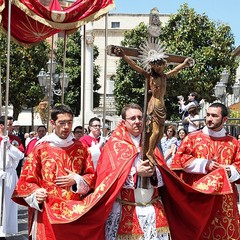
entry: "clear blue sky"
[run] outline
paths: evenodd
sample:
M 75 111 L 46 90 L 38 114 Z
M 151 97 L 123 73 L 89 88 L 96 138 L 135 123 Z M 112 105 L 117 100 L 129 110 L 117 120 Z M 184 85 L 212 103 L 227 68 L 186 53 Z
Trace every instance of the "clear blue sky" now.
M 231 28 L 234 35 L 235 41 L 235 45 L 236 47 L 240 45 L 240 0 L 179 0 L 115 0 L 116 9 L 110 12 L 117 13 L 150 13 L 150 11 L 153 7 L 157 7 L 160 13 L 165 14 L 169 14 L 176 13 L 180 6 L 185 3 L 189 3 L 188 4 L 190 8 L 194 8 L 196 12 L 200 14 L 205 13 L 211 20 L 215 20 L 225 24 L 229 24 Z

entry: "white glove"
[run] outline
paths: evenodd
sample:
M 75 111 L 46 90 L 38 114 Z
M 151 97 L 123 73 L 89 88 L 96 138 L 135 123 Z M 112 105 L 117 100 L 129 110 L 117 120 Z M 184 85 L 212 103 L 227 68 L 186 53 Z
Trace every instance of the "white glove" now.
M 5 179 L 6 175 L 6 172 L 2 170 L 0 170 L 0 177 L 1 179 Z

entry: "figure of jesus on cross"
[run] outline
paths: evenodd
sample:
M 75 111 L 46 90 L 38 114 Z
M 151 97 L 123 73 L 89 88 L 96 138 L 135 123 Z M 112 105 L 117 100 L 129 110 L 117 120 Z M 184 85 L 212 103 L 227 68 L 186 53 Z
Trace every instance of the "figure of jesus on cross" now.
M 144 107 L 146 117 L 145 118 L 145 134 L 147 136 L 143 142 L 143 150 L 143 159 L 145 157 L 149 159 L 151 165 L 155 165 L 154 155 L 153 152 L 163 136 L 164 132 L 164 125 L 166 118 L 166 111 L 164 99 L 166 92 L 167 79 L 173 75 L 176 74 L 185 67 L 192 66 L 194 62 L 192 58 L 165 53 L 165 47 L 160 43 L 158 38 L 160 34 L 160 23 L 158 10 L 155 8 L 150 12 L 149 35 L 148 40 L 139 47 L 141 49 L 130 49 L 123 47 L 113 45 L 109 46 L 109 54 L 120 57 L 125 61 L 136 71 L 143 75 L 146 80 L 145 85 L 146 93 L 150 89 L 151 93 L 151 97 L 147 104 Z M 164 72 L 168 62 L 173 62 L 178 64 L 175 68 L 165 73 Z M 130 56 L 136 57 L 142 61 L 143 67 L 139 66 L 136 62 L 131 59 Z M 145 101 L 147 97 L 145 93 Z
M 146 153 L 146 157 L 150 160 L 151 164 L 155 162 L 153 155 L 153 151 L 163 136 L 164 132 L 164 123 L 166 119 L 166 111 L 165 106 L 164 97 L 166 93 L 166 80 L 171 76 L 177 73 L 185 67 L 190 66 L 192 62 L 192 58 L 186 58 L 183 63 L 180 64 L 173 69 L 166 73 L 163 72 L 165 68 L 167 63 L 165 59 L 167 56 L 152 49 L 150 55 L 146 61 L 148 65 L 148 70 L 145 70 L 141 67 L 124 53 L 123 49 L 119 47 L 115 47 L 114 52 L 116 56 L 120 56 L 124 60 L 135 70 L 144 76 L 148 81 L 152 95 L 148 103 L 147 112 L 147 126 L 146 130 L 151 132 L 149 140 L 149 145 L 148 149 Z

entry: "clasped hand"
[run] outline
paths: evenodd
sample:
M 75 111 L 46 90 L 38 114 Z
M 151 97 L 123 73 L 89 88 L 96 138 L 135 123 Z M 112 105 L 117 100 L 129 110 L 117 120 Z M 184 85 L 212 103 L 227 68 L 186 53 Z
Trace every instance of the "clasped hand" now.
M 155 166 L 151 167 L 149 160 L 140 160 L 140 162 L 138 163 L 136 168 L 137 172 L 138 175 L 144 177 L 150 177 L 154 175 L 156 171 L 156 167 Z

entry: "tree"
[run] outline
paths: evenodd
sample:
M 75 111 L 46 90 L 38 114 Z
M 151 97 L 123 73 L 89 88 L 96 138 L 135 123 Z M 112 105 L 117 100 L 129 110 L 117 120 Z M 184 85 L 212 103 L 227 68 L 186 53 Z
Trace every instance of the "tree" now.
M 66 92 L 65 103 L 69 105 L 73 110 L 75 115 L 79 115 L 80 111 L 81 101 L 81 36 L 79 31 L 78 31 L 68 37 L 66 47 L 67 45 L 66 55 L 65 72 L 68 74 L 70 81 Z M 100 97 L 97 92 L 101 87 L 98 79 L 100 75 L 100 67 L 94 64 L 93 75 L 93 80 L 94 102 L 93 104 L 96 108 L 99 104 Z M 56 43 L 57 47 L 54 51 L 54 54 L 58 63 L 57 68 L 57 72 L 62 72 L 63 60 L 63 52 L 64 40 L 61 38 L 59 38 Z M 93 55 L 94 61 L 98 57 L 99 53 L 98 49 L 94 45 L 94 51 Z M 56 96 L 54 100 L 60 102 L 60 97 Z
M 42 67 L 46 62 L 48 58 L 49 46 L 46 42 L 42 42 L 36 46 L 29 48 L 24 47 L 11 42 L 10 49 L 10 72 L 9 76 L 10 80 L 9 87 L 9 103 L 13 105 L 13 115 L 14 119 L 17 119 L 20 112 L 22 111 L 23 107 L 32 108 L 36 106 L 44 96 L 38 82 L 37 75 Z M 7 40 L 4 35 L 0 34 L 0 52 L 2 79 L 2 96 L 3 104 L 5 104 L 6 76 L 7 52 Z
M 195 64 L 192 68 L 183 70 L 175 76 L 169 79 L 167 83 L 167 93 L 165 98 L 167 110 L 167 119 L 173 119 L 180 118 L 178 113 L 177 98 L 175 98 L 179 95 L 187 96 L 189 92 L 194 91 L 198 92 L 201 98 L 211 102 L 215 99 L 213 92 L 214 86 L 220 79 L 220 75 L 224 68 L 227 68 L 230 73 L 228 87 L 234 82 L 237 63 L 232 55 L 234 48 L 234 38 L 231 29 L 228 25 L 210 20 L 205 14 L 201 15 L 196 13 L 194 9 L 189 8 L 187 4 L 183 4 L 176 14 L 172 15 L 166 25 L 162 29 L 160 40 L 166 47 L 166 52 L 186 56 L 190 56 L 195 60 Z M 141 85 L 144 81 L 141 76 L 134 74 L 124 62 L 120 61 L 115 79 L 115 94 L 118 110 L 127 102 L 132 101 L 143 104 L 142 96 L 136 96 L 142 94 Z M 125 33 L 125 38 L 122 43 L 123 46 L 138 47 L 147 38 L 147 27 L 142 22 L 138 27 Z M 123 95 L 129 97 L 124 99 Z

